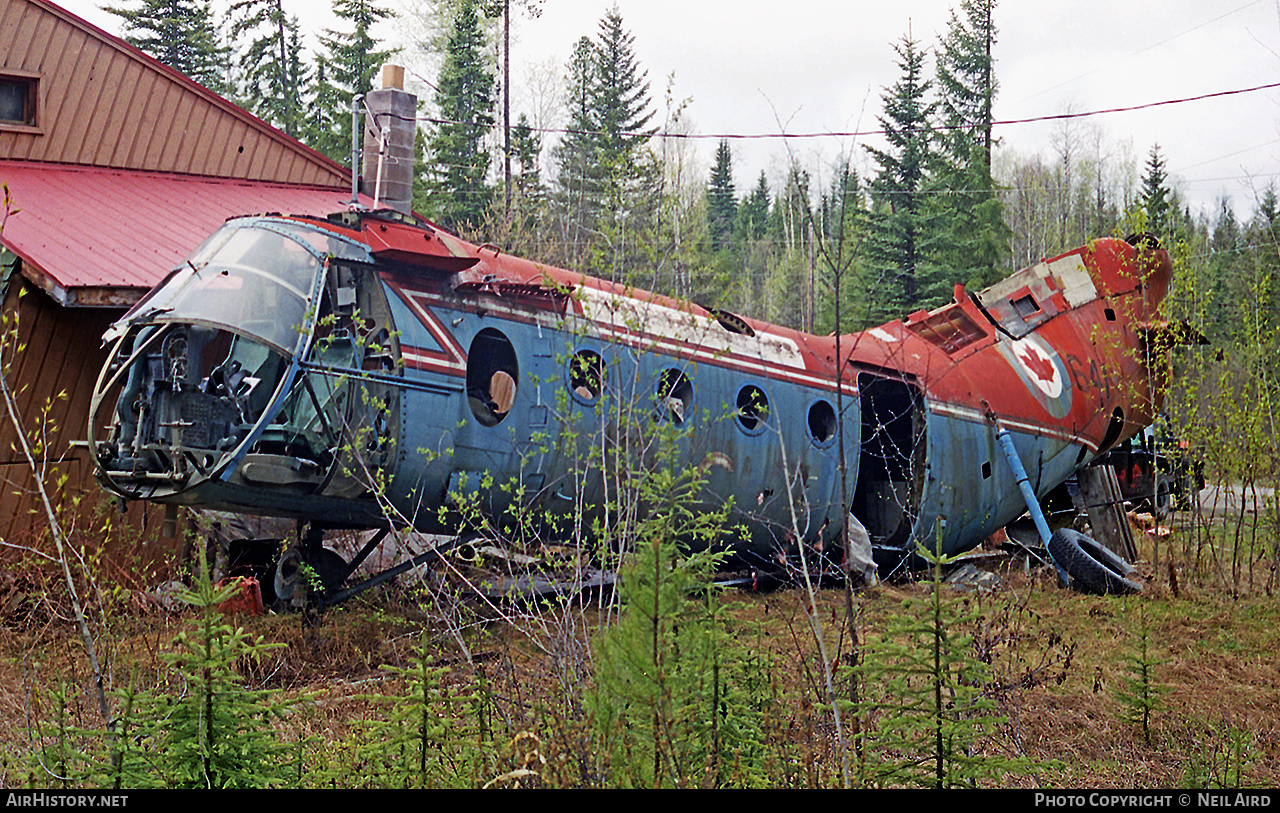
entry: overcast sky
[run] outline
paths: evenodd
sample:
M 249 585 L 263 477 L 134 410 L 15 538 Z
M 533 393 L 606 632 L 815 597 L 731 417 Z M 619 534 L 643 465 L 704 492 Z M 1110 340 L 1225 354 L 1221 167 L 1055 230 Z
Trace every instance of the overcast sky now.
M 751 0 L 615 0 L 649 81 L 660 121 L 669 78 L 676 101 L 691 100 L 684 113 L 695 131 L 706 135 L 875 131 L 883 93 L 899 76 L 893 45 L 909 32 L 926 47 L 935 44 L 958 0 L 788 0 L 782 3 Z M 1005 0 L 996 8 L 998 97 L 994 114 L 1001 121 L 1104 110 L 1220 93 L 1280 82 L 1280 0 Z M 1099 127 L 1109 148 L 1128 149 L 1141 162 L 1158 142 L 1176 183 L 1193 206 L 1211 208 L 1219 197 L 1229 195 L 1241 217 L 1252 213 L 1255 196 L 1280 174 L 1280 88 L 1078 119 L 1075 128 Z M 592 35 L 614 0 L 544 0 L 539 18 L 516 14 L 513 54 L 513 113 L 540 114 L 539 80 L 559 80 L 577 38 Z M 733 141 L 735 180 L 742 195 L 762 170 L 778 178 L 790 150 L 813 167 L 825 167 L 847 153 L 864 174 L 870 171 L 863 143 L 875 143 L 875 136 Z M 1007 124 L 996 127 L 1003 149 L 1051 158 L 1062 123 Z M 85 0 L 64 0 L 64 7 L 117 34 L 118 20 Z M 305 32 L 332 24 L 317 12 L 322 4 L 284 1 L 286 9 L 299 15 Z M 700 160 L 709 165 L 714 139 L 695 144 Z

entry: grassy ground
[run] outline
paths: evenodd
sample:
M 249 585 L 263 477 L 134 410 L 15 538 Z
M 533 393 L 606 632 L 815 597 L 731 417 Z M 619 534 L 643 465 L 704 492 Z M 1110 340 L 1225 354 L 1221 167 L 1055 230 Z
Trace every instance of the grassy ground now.
M 1143 566 L 1148 588 L 1136 597 L 1092 597 L 1059 589 L 1046 571 L 1025 573 L 1015 559 L 1001 564 L 994 589 L 946 591 L 974 620 L 966 626 L 973 655 L 991 666 L 990 692 L 1005 720 L 981 748 L 1031 759 L 1041 767 L 998 781 L 1007 786 L 1151 788 L 1197 785 L 1280 786 L 1280 611 L 1266 589 L 1228 591 L 1213 573 L 1197 574 L 1179 565 L 1176 596 L 1166 566 L 1154 569 L 1149 548 Z M 578 702 L 591 668 L 590 640 L 597 632 L 600 614 L 592 605 L 499 615 L 492 608 L 454 607 L 447 623 L 439 601 L 425 603 L 406 592 L 393 590 L 329 611 L 317 625 L 305 626 L 297 615 L 237 619 L 255 636 L 281 646 L 237 665 L 246 683 L 297 700 L 284 737 L 307 740 L 296 782 L 311 785 L 361 786 L 374 783 L 360 767 L 369 756 L 361 748 L 395 705 L 376 698 L 403 697 L 407 680 L 386 667 L 407 667 L 425 646 L 454 697 L 486 698 L 458 716 L 458 725 L 488 737 L 484 758 L 453 769 L 449 784 L 479 785 L 503 775 L 498 784 L 582 785 L 601 781 L 590 760 L 591 737 Z M 842 760 L 810 621 L 817 621 L 829 653 L 848 653 L 843 590 L 819 590 L 811 616 L 806 592 L 795 587 L 769 593 L 729 592 L 723 597 L 739 647 L 751 654 L 770 701 L 759 721 L 773 746 L 764 772 L 772 785 L 840 785 Z M 103 728 L 89 686 L 83 647 L 55 584 L 10 571 L 0 589 L 0 787 L 54 785 L 55 779 L 32 757 L 37 728 L 66 709 L 69 728 L 97 731 Z M 162 658 L 178 633 L 192 625 L 193 611 L 169 614 L 129 590 L 94 602 L 97 639 L 110 686 L 174 684 Z M 859 629 L 863 637 L 883 632 L 890 617 L 933 588 L 927 584 L 881 585 L 858 594 Z M 1127 706 L 1117 698 L 1132 674 L 1143 628 L 1158 701 L 1146 737 L 1140 724 L 1122 719 Z M 52 698 L 58 686 L 66 686 L 65 705 Z M 853 720 L 841 719 L 846 739 Z

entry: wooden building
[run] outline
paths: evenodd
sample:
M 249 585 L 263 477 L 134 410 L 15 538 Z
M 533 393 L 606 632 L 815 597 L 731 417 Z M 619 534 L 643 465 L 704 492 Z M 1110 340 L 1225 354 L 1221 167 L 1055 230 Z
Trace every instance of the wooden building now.
M 349 171 L 130 45 L 45 0 L 0 0 L 0 181 L 7 185 L 12 205 L 0 234 L 3 262 L 0 284 L 6 326 L 17 325 L 18 341 L 7 344 L 3 358 L 28 428 L 48 427 L 41 462 L 49 468 L 45 482 L 62 482 L 59 500 L 79 499 L 84 505 L 71 515 L 83 530 L 93 520 L 95 503 L 103 502 L 87 452 L 73 444 L 86 439 L 89 401 L 106 353 L 100 338 L 107 326 L 230 216 L 262 212 L 325 212 L 343 209 L 351 199 Z M 27 463 L 15 447 L 15 430 L 6 413 L 0 410 L 0 540 L 29 545 L 45 526 Z

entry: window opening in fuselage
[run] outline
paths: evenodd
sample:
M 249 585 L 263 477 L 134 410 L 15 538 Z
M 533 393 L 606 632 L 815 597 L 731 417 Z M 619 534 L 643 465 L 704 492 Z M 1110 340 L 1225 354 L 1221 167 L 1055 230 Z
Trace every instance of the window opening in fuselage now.
M 518 388 L 517 384 L 519 373 L 518 361 L 513 345 L 503 333 L 493 328 L 485 328 L 478 333 L 470 347 L 467 362 L 467 390 L 469 406 L 476 419 L 484 426 L 494 426 L 503 421 L 511 410 Z

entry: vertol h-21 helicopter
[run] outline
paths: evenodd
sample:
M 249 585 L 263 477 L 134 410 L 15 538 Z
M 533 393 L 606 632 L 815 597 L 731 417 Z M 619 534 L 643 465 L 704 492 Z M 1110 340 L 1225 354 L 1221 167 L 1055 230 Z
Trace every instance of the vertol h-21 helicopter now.
M 322 529 L 411 527 L 427 533 L 458 534 L 463 520 L 450 501 L 470 493 L 495 517 L 517 501 L 546 515 L 580 522 L 604 511 L 627 463 L 608 453 L 652 425 L 680 427 L 673 464 L 704 467 L 706 503 L 731 506 L 730 521 L 745 530 L 733 553 L 745 561 L 773 564 L 805 545 L 832 551 L 856 518 L 880 562 L 901 561 L 918 541 L 946 555 L 967 550 L 1027 510 L 1023 490 L 1001 451 L 999 434 L 1011 438 L 1030 490 L 1042 497 L 1106 449 L 1146 427 L 1158 412 L 1167 374 L 1157 313 L 1172 276 L 1168 254 L 1150 239 L 1102 239 L 1025 269 L 974 295 L 957 285 L 952 303 L 856 334 L 819 337 L 474 246 L 431 224 L 391 211 L 351 211 L 328 216 L 255 216 L 231 219 L 108 331 L 113 350 L 94 391 L 89 431 L 100 483 L 122 498 L 291 518 L 311 525 L 299 556 L 317 561 Z M 325 581 L 334 594 L 349 570 L 338 566 Z

